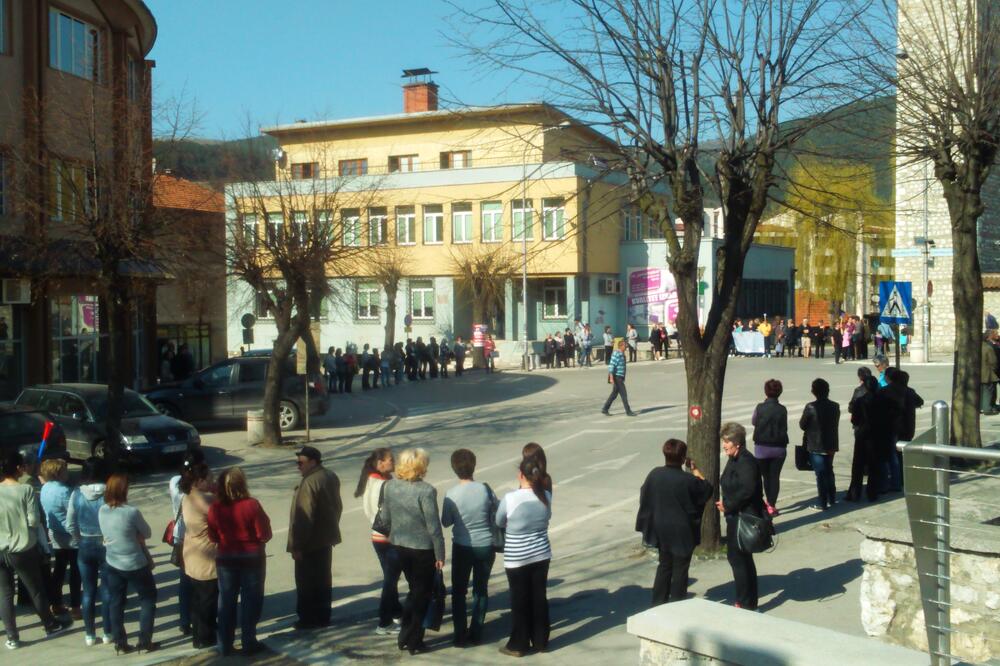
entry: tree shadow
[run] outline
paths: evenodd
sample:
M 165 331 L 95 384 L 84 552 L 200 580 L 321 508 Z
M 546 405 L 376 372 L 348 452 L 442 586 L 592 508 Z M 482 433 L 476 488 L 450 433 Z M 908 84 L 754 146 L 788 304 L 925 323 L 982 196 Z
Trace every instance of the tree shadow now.
M 766 612 L 775 609 L 787 601 L 806 602 L 817 601 L 846 593 L 846 584 L 862 576 L 862 562 L 858 557 L 823 569 L 800 568 L 784 574 L 769 574 L 758 577 L 759 596 L 764 597 L 777 591 L 777 595 L 759 606 L 760 612 Z M 704 595 L 706 599 L 722 602 L 735 599 L 734 582 L 727 582 L 708 589 Z
M 601 589 L 584 590 L 563 598 L 553 598 L 549 601 L 553 635 L 559 630 L 580 623 L 572 628 L 553 637 L 549 645 L 549 651 L 556 651 L 562 648 L 575 645 L 615 627 L 624 626 L 629 616 L 648 608 L 650 603 L 650 590 L 636 585 L 627 585 L 612 591 Z

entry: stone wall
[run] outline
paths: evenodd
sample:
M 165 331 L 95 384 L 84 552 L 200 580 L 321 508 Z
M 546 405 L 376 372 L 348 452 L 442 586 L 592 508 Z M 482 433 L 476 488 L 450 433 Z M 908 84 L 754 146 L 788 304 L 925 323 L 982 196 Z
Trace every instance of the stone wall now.
M 864 564 L 860 593 L 862 624 L 867 634 L 926 652 L 928 646 L 913 548 L 911 544 L 867 536 L 860 546 L 860 554 Z M 951 557 L 952 600 L 951 623 L 956 632 L 952 637 L 952 654 L 977 663 L 1000 657 L 1000 555 L 993 553 L 958 552 Z

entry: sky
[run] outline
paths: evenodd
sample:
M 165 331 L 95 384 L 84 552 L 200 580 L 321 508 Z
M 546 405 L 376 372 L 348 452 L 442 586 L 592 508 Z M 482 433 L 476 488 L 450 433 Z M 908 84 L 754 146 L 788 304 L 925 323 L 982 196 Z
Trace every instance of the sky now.
M 276 123 L 402 113 L 401 73 L 404 68 L 427 67 L 436 71 L 442 105 L 488 104 L 536 100 L 541 94 L 522 84 L 512 88 L 513 75 L 475 67 L 449 34 L 447 19 L 455 10 L 442 0 L 145 0 L 158 22 L 158 36 L 149 57 L 157 62 L 153 74 L 154 106 L 170 99 L 194 100 L 204 119 L 195 133 L 203 138 L 239 138 L 247 135 L 247 128 Z

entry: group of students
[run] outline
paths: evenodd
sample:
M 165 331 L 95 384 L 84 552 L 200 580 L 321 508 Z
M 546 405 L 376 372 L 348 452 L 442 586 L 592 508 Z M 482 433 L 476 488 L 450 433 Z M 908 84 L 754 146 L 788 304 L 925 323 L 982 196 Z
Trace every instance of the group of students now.
M 589 323 L 584 324 L 576 320 L 574 329 L 567 328 L 565 331 L 547 335 L 543 343 L 542 362 L 550 369 L 575 365 L 579 367 L 592 367 L 592 351 L 595 345 L 595 338 Z M 636 361 L 640 337 L 635 326 L 629 322 L 623 337 L 617 339 L 611 326 L 605 325 L 601 341 L 604 352 L 604 363 L 609 365 L 616 339 L 624 341 L 627 350 L 629 363 Z M 664 323 L 651 325 L 648 340 L 652 348 L 653 360 L 665 360 L 669 358 L 670 339 L 677 336 L 668 333 Z
M 502 552 L 511 597 L 511 624 L 509 637 L 499 652 L 516 657 L 547 649 L 550 627 L 546 586 L 552 553 L 547 530 L 551 516 L 552 485 L 543 448 L 531 442 L 523 448 L 517 476 L 518 488 L 498 498 L 490 486 L 474 479 L 476 456 L 469 449 L 458 449 L 451 455 L 451 466 L 459 482 L 447 491 L 439 511 L 436 488 L 424 481 L 430 460 L 424 449 L 406 449 L 396 458 L 389 448 L 377 448 L 365 460 L 355 494 L 362 499 L 374 549 L 383 573 L 376 635 L 395 635 L 399 649 L 414 654 L 424 651 L 425 616 L 432 601 L 436 572 L 443 568 L 446 555 L 442 528 L 452 527 L 451 594 L 455 647 L 478 645 L 482 640 L 488 604 L 488 582 L 497 552 Z M 404 603 L 399 602 L 398 583 L 401 573 L 410 587 Z M 472 585 L 472 609 L 466 605 L 470 581 Z
M 419 336 L 415 341 L 408 338 L 406 342 L 398 342 L 392 347 L 385 347 L 381 352 L 366 343 L 360 353 L 350 344 L 347 349 L 330 347 L 322 362 L 330 393 L 351 393 L 355 377 L 360 373 L 362 390 L 385 388 L 402 383 L 404 377 L 410 381 L 424 380 L 428 378 L 448 378 L 450 364 L 455 363 L 455 374 L 460 377 L 464 372 L 466 358 L 470 351 L 460 335 L 456 337 L 453 346 L 444 338 L 439 342 L 432 335 L 427 343 Z M 486 371 L 491 373 L 495 369 L 496 345 L 492 335 L 486 334 L 483 343 L 483 351 Z
M 740 318 L 733 322 L 733 333 L 752 331 L 760 332 L 764 339 L 764 355 L 782 357 L 825 358 L 827 344 L 831 345 L 835 363 L 850 360 L 866 360 L 869 355 L 869 342 L 874 341 L 876 354 L 887 354 L 896 337 L 892 327 L 886 323 L 879 324 L 872 336 L 864 319 L 858 316 L 843 316 L 830 326 L 823 320 L 811 325 L 808 318 L 803 318 L 799 325 L 793 320 L 780 317 L 771 320 L 766 317 L 749 319 L 745 324 Z M 906 327 L 902 326 L 899 331 L 900 352 L 906 353 L 908 341 Z M 738 353 L 734 343 L 732 350 L 733 355 Z

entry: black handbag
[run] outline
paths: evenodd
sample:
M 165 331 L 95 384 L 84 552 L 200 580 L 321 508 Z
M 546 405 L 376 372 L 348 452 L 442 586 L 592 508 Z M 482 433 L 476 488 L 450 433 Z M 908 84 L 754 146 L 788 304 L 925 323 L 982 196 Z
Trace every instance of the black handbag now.
M 774 544 L 773 540 L 774 530 L 773 523 L 770 517 L 761 517 L 741 511 L 738 515 L 737 532 L 737 546 L 742 553 L 758 553 L 772 548 Z
M 795 466 L 798 471 L 812 471 L 813 469 L 810 455 L 804 444 L 794 446 L 795 452 Z
M 390 534 L 390 521 L 384 515 L 382 510 L 384 501 L 385 488 L 387 481 L 383 481 L 379 494 L 378 508 L 372 524 L 372 530 L 386 536 Z
M 505 530 L 496 525 L 496 514 L 500 504 L 499 500 L 492 489 L 488 484 L 484 484 L 488 494 L 488 500 L 489 504 L 488 513 L 490 524 L 491 537 L 493 550 L 498 553 L 503 553 L 505 545 Z
M 436 570 L 434 576 L 434 581 L 431 594 L 431 600 L 423 620 L 423 628 L 435 631 L 439 631 L 442 624 L 445 609 L 447 593 L 444 581 L 443 574 L 440 570 Z

